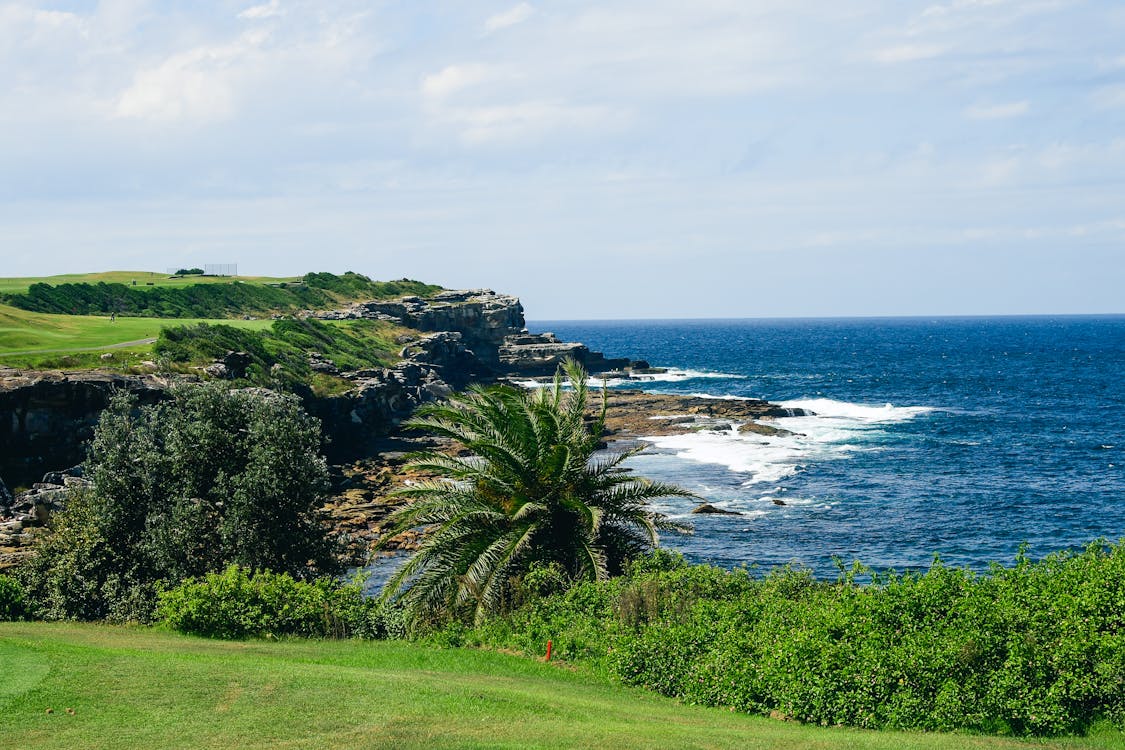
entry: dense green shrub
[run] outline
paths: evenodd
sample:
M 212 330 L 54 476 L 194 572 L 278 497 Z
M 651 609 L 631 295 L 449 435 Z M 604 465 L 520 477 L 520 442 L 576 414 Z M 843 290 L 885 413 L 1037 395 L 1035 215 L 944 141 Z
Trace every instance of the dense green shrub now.
M 33 615 L 47 619 L 148 620 L 152 615 L 157 586 L 223 569 L 231 563 L 288 573 L 297 578 L 310 579 L 340 571 L 336 543 L 318 512 L 327 484 L 327 469 L 320 451 L 319 423 L 302 411 L 295 397 L 251 391 L 231 391 L 219 384 L 178 388 L 167 401 L 140 409 L 130 395 L 116 395 L 100 418 L 86 466 L 93 486 L 70 495 L 67 510 L 55 517 L 52 532 L 39 545 L 37 555 L 18 569 Z
M 406 279 L 389 282 L 373 281 L 364 275 L 348 272 L 340 276 L 326 273 L 308 274 L 301 282 L 275 286 L 234 280 L 228 283 L 203 283 L 181 286 L 135 286 L 118 283 L 70 283 L 55 285 L 43 283 L 32 284 L 26 293 L 2 295 L 2 301 L 14 307 L 35 312 L 90 315 L 115 313 L 151 317 L 189 317 L 212 318 L 230 317 L 243 314 L 331 307 L 346 299 L 385 299 L 407 295 L 430 296 L 441 288 Z
M 8 576 L 0 575 L 0 621 L 21 619 L 25 612 L 24 591 L 18 581 Z
M 311 319 L 276 320 L 268 331 L 253 331 L 226 325 L 201 324 L 163 328 L 153 348 L 157 355 L 171 363 L 200 363 L 222 358 L 229 351 L 245 352 L 251 358 L 243 379 L 258 385 L 291 389 L 300 383 L 308 383 L 312 373 L 308 360 L 308 352 L 318 352 L 344 370 L 386 366 L 394 360 L 399 346 L 394 340 L 394 334 L 401 330 L 383 321 L 367 320 L 349 321 L 345 324 L 333 324 Z
M 828 725 L 1040 735 L 1080 733 L 1101 720 L 1125 728 L 1125 544 L 1094 544 L 1081 552 L 1060 552 L 1035 563 L 1021 553 L 1013 568 L 994 567 L 984 574 L 949 568 L 937 561 L 926 573 L 876 576 L 871 584 L 859 585 L 853 572 L 832 583 L 816 581 L 806 570 L 780 569 L 761 579 L 705 566 L 639 564 L 624 578 L 583 585 L 564 594 L 528 599 L 521 608 L 458 636 L 460 642 L 512 648 L 540 656 L 547 639 L 553 639 L 558 656 L 587 664 L 596 671 L 688 701 L 757 713 L 779 712 L 799 720 Z
M 170 590 L 160 592 L 157 616 L 163 623 L 180 632 L 210 637 L 231 639 L 289 636 L 342 638 L 347 637 L 382 638 L 394 633 L 395 621 L 376 600 L 365 598 L 359 584 L 343 585 L 332 579 L 324 578 L 309 582 L 298 581 L 287 574 L 264 571 L 253 573 L 242 567 L 233 565 L 221 571 L 186 580 Z

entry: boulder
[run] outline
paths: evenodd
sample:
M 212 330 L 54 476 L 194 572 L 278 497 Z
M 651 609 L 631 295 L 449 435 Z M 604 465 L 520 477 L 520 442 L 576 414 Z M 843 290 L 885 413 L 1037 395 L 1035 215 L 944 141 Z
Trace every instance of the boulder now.
M 692 514 L 703 514 L 726 515 L 730 515 L 734 516 L 743 515 L 739 512 L 721 509 L 707 503 L 705 503 L 700 505 L 691 511 Z
M 768 436 L 777 436 L 779 437 L 792 436 L 796 434 L 791 431 L 771 425 L 750 421 L 739 426 L 738 431 L 743 434 L 750 433 Z
M 229 377 L 233 379 L 240 379 L 246 377 L 246 371 L 252 362 L 252 358 L 249 353 L 240 351 L 228 351 L 221 362 L 227 370 Z

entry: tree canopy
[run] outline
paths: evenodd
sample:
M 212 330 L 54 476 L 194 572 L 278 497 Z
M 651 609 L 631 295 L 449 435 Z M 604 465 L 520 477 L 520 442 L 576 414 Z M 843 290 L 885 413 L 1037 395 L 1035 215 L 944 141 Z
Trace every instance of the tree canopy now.
M 179 387 L 166 402 L 139 408 L 133 396 L 117 394 L 101 416 L 86 465 L 92 486 L 73 495 L 68 508 L 55 522 L 53 531 L 22 575 L 43 617 L 91 619 L 145 619 L 151 612 L 158 584 L 171 584 L 234 564 L 258 570 L 267 569 L 305 580 L 340 571 L 335 545 L 317 512 L 327 487 L 327 468 L 321 453 L 319 423 L 304 412 L 294 397 L 261 390 L 230 391 L 219 384 Z
M 391 516 L 387 538 L 417 526 L 426 527 L 420 548 L 386 585 L 383 596 L 389 599 L 399 597 L 415 614 L 442 617 L 471 613 L 478 620 L 502 607 L 515 579 L 536 565 L 558 565 L 570 580 L 601 580 L 621 571 L 625 562 L 658 544 L 658 530 L 689 530 L 650 509 L 648 502 L 659 497 L 693 495 L 682 488 L 633 476 L 621 464 L 643 448 L 597 456 L 605 423 L 605 398 L 598 413 L 588 414 L 587 374 L 571 361 L 549 387 L 528 391 L 507 386 L 474 387 L 444 403 L 424 406 L 409 425 L 453 440 L 471 455 L 455 457 L 434 449 L 416 455 L 411 466 L 441 477 L 417 482 L 397 492 L 411 502 Z

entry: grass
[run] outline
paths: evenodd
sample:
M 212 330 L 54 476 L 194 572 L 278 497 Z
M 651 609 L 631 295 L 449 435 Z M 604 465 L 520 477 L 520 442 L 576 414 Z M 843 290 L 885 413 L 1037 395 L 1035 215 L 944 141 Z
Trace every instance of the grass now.
M 106 272 L 57 275 L 42 277 L 8 277 L 0 278 L 0 293 L 18 294 L 26 293 L 32 284 L 41 283 L 56 285 L 71 283 L 118 283 L 130 285 L 135 281 L 138 288 L 150 288 L 150 284 L 154 286 L 186 286 L 203 283 L 230 283 L 234 281 L 265 284 L 300 281 L 300 277 L 285 277 L 231 276 L 227 277 L 194 275 L 175 277 L 162 273 L 147 271 L 110 271 Z
M 273 322 L 269 320 L 237 320 L 205 321 L 198 319 L 167 319 L 132 317 L 119 317 L 114 322 L 107 316 L 76 316 L 29 312 L 0 304 L 0 358 L 0 362 L 7 364 L 9 355 L 51 354 L 98 350 L 118 346 L 124 343 L 142 341 L 156 338 L 162 328 L 180 325 L 192 325 L 202 322 L 221 322 L 226 325 L 257 330 L 267 329 Z
M 217 642 L 146 629 L 80 624 L 0 623 L 0 748 L 268 748 L 483 747 L 744 748 L 1119 748 L 1120 735 L 1038 742 L 969 736 L 871 732 L 805 726 L 677 703 L 642 691 L 611 685 L 560 667 L 498 653 L 456 649 L 441 650 L 396 642 Z

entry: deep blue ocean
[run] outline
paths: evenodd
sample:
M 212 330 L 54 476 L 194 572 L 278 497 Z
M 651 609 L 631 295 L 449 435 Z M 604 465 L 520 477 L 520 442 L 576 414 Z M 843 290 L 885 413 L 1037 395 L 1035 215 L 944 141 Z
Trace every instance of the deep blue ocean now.
M 1101 537 L 1116 540 L 1125 537 L 1125 316 L 1055 317 L 532 322 L 532 332 L 552 331 L 565 341 L 580 341 L 608 356 L 625 356 L 674 370 L 650 381 L 613 384 L 659 392 L 759 398 L 812 410 L 817 416 L 779 420 L 799 436 L 774 438 L 720 431 L 658 440 L 631 464 L 642 475 L 680 484 L 740 516 L 688 516 L 693 500 L 671 500 L 658 509 L 693 522 L 697 533 L 690 537 L 664 536 L 662 544 L 680 550 L 693 561 L 768 568 L 795 561 L 826 577 L 837 574 L 833 558 L 859 561 L 877 570 L 927 568 L 937 553 L 946 563 L 982 569 L 992 561 L 1010 565 L 1023 541 L 1034 558 Z

